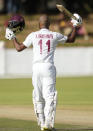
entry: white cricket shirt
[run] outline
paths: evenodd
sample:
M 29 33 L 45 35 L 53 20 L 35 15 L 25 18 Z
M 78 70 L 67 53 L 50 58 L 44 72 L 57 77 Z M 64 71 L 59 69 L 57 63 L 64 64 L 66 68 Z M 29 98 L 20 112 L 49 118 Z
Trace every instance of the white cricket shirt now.
M 33 63 L 37 63 L 38 61 L 38 63 L 43 62 L 54 63 L 54 54 L 56 46 L 58 43 L 62 43 L 64 44 L 67 40 L 68 37 L 56 32 L 53 32 L 47 29 L 43 28 L 44 29 L 41 29 L 38 31 L 32 33 L 27 36 L 27 37 L 23 43 L 26 47 L 28 47 L 32 45 L 33 45 Z

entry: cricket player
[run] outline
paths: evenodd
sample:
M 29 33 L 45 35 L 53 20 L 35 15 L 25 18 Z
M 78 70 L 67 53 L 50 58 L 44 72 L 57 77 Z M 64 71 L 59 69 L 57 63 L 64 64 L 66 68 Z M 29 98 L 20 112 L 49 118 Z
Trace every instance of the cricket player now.
M 58 43 L 62 43 L 63 44 L 68 42 L 71 43 L 75 41 L 76 35 L 76 28 L 77 26 L 82 24 L 82 20 L 80 16 L 77 14 L 75 14 L 73 15 L 77 17 L 78 21 L 74 19 L 71 19 L 71 22 L 73 26 L 72 28 L 73 28 L 71 33 L 69 36 L 65 36 L 59 33 L 50 31 L 49 29 L 50 23 L 50 21 L 47 15 L 42 15 L 39 20 L 39 26 L 40 30 L 30 33 L 27 37 L 23 43 L 19 43 L 15 35 L 12 30 L 8 28 L 6 29 L 6 33 L 5 35 L 6 39 L 13 40 L 13 43 L 17 51 L 19 52 L 33 45 L 33 62 L 32 71 L 33 69 L 32 81 L 34 89 L 33 92 L 33 101 L 35 113 L 37 117 L 38 123 L 38 124 L 41 128 L 41 131 L 55 131 L 54 126 L 55 116 L 56 110 L 57 96 L 57 92 L 55 87 L 56 81 L 56 69 L 54 65 L 54 54 L 56 47 Z M 27 64 L 29 64 L 28 62 Z

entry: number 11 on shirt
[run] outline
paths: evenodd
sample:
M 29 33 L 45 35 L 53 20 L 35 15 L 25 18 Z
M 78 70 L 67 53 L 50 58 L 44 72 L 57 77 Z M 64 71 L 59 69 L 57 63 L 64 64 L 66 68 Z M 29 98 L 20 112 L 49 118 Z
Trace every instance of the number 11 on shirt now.
M 42 54 L 42 40 L 43 39 L 39 40 L 38 44 L 40 47 L 40 54 Z M 49 39 L 46 43 L 46 44 L 48 47 L 48 54 L 50 51 L 50 41 Z

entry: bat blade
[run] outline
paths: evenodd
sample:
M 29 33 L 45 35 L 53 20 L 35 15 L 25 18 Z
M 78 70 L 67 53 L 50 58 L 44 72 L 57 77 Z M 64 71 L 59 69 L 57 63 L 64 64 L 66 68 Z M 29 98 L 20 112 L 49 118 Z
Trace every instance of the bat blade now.
M 78 19 L 74 16 L 73 15 L 73 14 L 62 5 L 60 5 L 56 4 L 57 9 L 61 12 L 62 12 L 70 18 L 72 18 L 76 20 Z

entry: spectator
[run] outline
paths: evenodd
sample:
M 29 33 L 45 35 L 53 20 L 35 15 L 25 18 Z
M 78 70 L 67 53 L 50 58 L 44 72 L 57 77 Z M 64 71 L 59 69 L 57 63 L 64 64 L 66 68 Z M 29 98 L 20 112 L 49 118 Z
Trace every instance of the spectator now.
M 20 0 L 7 0 L 7 5 L 6 6 L 8 15 L 9 14 L 14 14 L 18 12 L 20 7 Z
M 4 0 L 0 0 L 0 13 L 3 12 L 4 6 Z

